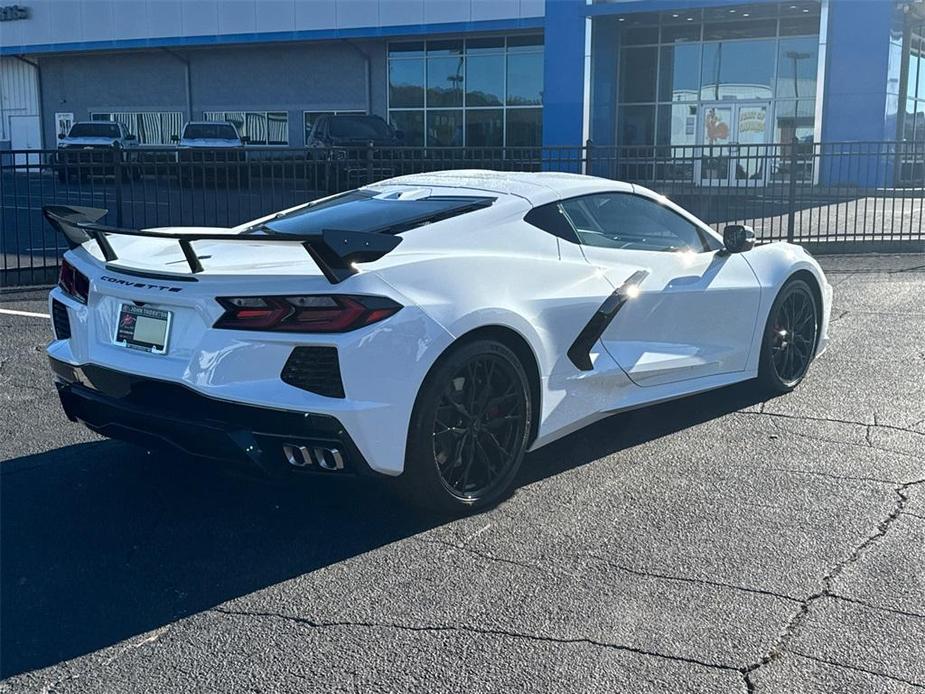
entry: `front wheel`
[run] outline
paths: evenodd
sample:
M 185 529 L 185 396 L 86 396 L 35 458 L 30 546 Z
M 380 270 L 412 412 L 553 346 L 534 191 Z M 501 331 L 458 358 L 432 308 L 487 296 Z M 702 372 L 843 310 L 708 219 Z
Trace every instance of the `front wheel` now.
M 401 491 L 415 503 L 442 512 L 459 513 L 488 506 L 498 501 L 507 493 L 520 466 L 531 435 L 532 406 L 528 376 L 515 353 L 502 344 L 489 340 L 478 340 L 455 347 L 437 363 L 425 381 L 415 403 L 409 430 L 405 469 L 398 481 Z
M 759 384 L 766 390 L 776 393 L 785 393 L 794 389 L 804 379 L 814 355 L 818 337 L 820 308 L 810 287 L 805 280 L 791 278 L 782 288 L 772 306 L 765 328 L 759 367 Z

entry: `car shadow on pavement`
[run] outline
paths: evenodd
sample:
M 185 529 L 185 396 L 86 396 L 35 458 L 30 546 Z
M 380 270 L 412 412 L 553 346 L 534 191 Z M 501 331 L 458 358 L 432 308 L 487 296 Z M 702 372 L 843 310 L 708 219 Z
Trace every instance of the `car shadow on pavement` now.
M 769 396 L 761 394 L 753 382 L 745 382 L 700 394 L 613 415 L 588 426 L 564 438 L 557 440 L 530 454 L 518 477 L 517 485 L 522 486 L 599 459 L 624 449 L 657 439 L 760 403 Z
M 70 446 L 0 464 L 0 589 L 0 677 L 4 678 L 86 654 L 238 597 L 417 534 L 449 521 L 405 506 L 387 487 L 374 481 L 320 479 L 307 484 L 280 485 L 223 473 L 213 465 L 168 453 L 151 453 L 117 441 L 101 441 Z M 528 456 L 517 483 L 523 486 L 623 449 L 737 410 L 755 402 L 747 389 L 733 387 L 673 403 L 608 418 Z

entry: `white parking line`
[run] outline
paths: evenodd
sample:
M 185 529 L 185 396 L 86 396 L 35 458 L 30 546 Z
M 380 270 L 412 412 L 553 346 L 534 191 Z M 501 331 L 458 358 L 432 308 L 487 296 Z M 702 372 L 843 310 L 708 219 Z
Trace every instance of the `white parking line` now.
M 4 309 L 0 308 L 0 314 L 15 315 L 17 316 L 32 317 L 49 319 L 51 315 L 47 314 L 34 312 L 21 311 L 9 309 Z

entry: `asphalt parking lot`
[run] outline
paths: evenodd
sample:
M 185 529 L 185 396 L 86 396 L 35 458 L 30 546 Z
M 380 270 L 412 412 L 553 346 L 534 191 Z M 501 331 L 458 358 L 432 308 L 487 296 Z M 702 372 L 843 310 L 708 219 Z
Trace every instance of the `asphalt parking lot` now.
M 346 482 L 278 487 L 223 473 L 208 464 L 99 439 L 66 420 L 57 404 L 42 352 L 50 330 L 44 318 L 0 313 L 0 590 L 0 692 L 428 691 L 713 692 L 911 692 L 925 690 L 925 254 L 897 256 L 834 256 L 822 259 L 836 292 L 831 343 L 798 391 L 763 403 L 741 385 L 610 418 L 528 456 L 514 496 L 489 512 L 452 521 L 409 510 L 380 485 Z M 0 293 L 0 309 L 41 313 L 46 311 L 40 292 Z

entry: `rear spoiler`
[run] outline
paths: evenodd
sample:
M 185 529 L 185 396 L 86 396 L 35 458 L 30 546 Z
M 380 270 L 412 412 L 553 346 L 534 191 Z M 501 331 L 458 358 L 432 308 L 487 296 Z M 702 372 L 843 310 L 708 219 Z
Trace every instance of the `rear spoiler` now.
M 354 264 L 360 262 L 371 262 L 382 257 L 396 248 L 402 240 L 401 236 L 379 233 L 329 229 L 305 235 L 270 233 L 261 234 L 195 233 L 126 229 L 96 223 L 108 213 L 107 209 L 60 205 L 49 205 L 42 208 L 44 217 L 54 229 L 63 233 L 72 249 L 90 240 L 95 240 L 107 263 L 119 260 L 107 237 L 111 235 L 177 240 L 192 273 L 198 274 L 204 270 L 191 243 L 199 240 L 239 242 L 277 242 L 300 243 L 332 284 L 339 283 L 358 272 Z

